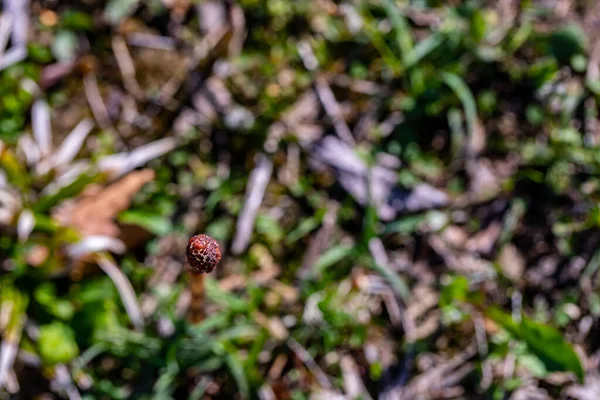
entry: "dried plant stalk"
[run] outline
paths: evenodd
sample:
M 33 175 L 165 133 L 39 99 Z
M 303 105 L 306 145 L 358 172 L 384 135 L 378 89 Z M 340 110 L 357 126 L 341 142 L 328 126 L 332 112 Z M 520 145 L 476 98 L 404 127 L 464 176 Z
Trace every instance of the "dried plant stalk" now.
M 191 296 L 190 305 L 188 309 L 188 320 L 192 323 L 198 323 L 203 319 L 204 281 L 204 273 L 209 273 L 214 269 L 221 259 L 221 252 L 218 243 L 213 239 L 206 235 L 202 234 L 193 236 L 189 241 L 186 249 L 186 253 L 189 266 L 189 285 Z
M 189 288 L 191 295 L 190 305 L 189 306 L 187 316 L 189 322 L 194 324 L 200 322 L 204 319 L 204 274 L 195 272 L 188 270 L 189 282 Z

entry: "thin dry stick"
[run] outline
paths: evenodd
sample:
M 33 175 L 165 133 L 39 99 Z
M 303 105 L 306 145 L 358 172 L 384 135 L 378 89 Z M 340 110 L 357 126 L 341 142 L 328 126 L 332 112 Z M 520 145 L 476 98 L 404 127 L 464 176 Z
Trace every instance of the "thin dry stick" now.
M 240 254 L 245 251 L 250 241 L 256 218 L 272 173 L 273 167 L 273 162 L 266 154 L 262 153 L 259 156 L 256 167 L 251 172 L 246 190 L 244 204 L 238 218 L 236 225 L 236 231 L 231 250 L 233 254 Z
M 198 323 L 204 319 L 203 303 L 204 303 L 204 273 L 197 273 L 191 270 L 188 271 L 189 281 L 189 287 L 191 298 L 188 310 L 188 318 L 189 322 L 194 323 Z
M 96 75 L 90 72 L 84 76 L 83 81 L 84 91 L 94 117 L 98 124 L 102 129 L 115 131 L 106 107 L 102 98 Z
M 355 141 L 351 131 L 344 119 L 341 108 L 326 79 L 317 75 L 315 78 L 315 88 L 318 96 L 326 112 L 332 121 L 337 135 L 347 144 L 351 146 L 355 146 Z M 319 66 L 318 61 L 309 43 L 305 41 L 301 41 L 297 46 L 298 52 L 306 69 L 315 74 Z
M 124 39 L 119 36 L 114 36 L 112 40 L 112 49 L 125 86 L 129 92 L 137 99 L 144 99 L 144 94 L 136 79 L 136 73 L 134 64 Z

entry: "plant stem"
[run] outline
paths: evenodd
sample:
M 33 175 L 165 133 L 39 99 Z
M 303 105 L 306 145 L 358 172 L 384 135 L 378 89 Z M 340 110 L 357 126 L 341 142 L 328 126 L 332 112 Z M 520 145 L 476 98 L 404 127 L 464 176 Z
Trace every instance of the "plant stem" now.
M 204 298 L 204 273 L 196 273 L 192 271 L 188 271 L 189 279 L 189 287 L 191 295 L 190 305 L 189 305 L 187 318 L 190 323 L 197 323 L 203 320 L 204 316 L 203 308 Z

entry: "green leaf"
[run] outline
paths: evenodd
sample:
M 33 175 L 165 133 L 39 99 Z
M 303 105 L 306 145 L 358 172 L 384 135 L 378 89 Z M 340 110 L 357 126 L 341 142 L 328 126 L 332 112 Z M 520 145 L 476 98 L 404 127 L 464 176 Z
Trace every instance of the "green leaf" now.
M 318 273 L 344 259 L 350 255 L 354 250 L 354 246 L 345 245 L 341 245 L 332 248 L 326 251 L 315 263 L 314 270 Z
M 60 225 L 54 220 L 45 213 L 34 212 L 35 224 L 35 230 L 39 232 L 43 232 L 50 233 L 54 234 L 59 229 Z
M 242 340 L 248 341 L 258 337 L 259 331 L 256 326 L 248 324 L 244 325 L 234 326 L 224 331 L 219 334 L 218 339 L 223 341 Z
M 470 136 L 474 135 L 477 122 L 477 113 L 476 102 L 471 91 L 462 78 L 453 73 L 444 73 L 442 77 L 443 81 L 453 90 L 463 105 L 467 122 L 468 129 L 468 133 Z
M 30 184 L 30 180 L 29 176 L 15 156 L 13 152 L 6 147 L 0 149 L 0 169 L 5 172 L 8 181 L 20 189 L 25 190 Z
M 419 229 L 422 223 L 426 222 L 426 213 L 420 213 L 422 214 L 409 215 L 401 218 L 396 221 L 387 224 L 383 234 L 393 234 L 408 235 L 412 234 Z
M 286 240 L 286 244 L 290 245 L 309 234 L 311 232 L 318 227 L 321 222 L 322 218 L 318 216 L 313 216 L 301 220 L 297 227 L 288 234 Z
M 501 326 L 512 335 L 526 343 L 530 351 L 538 357 L 539 357 L 548 371 L 572 371 L 581 382 L 584 378 L 584 371 L 580 360 L 573 348 L 563 337 L 558 331 L 549 326 L 538 323 L 524 316 L 523 315 L 521 323 L 517 323 L 512 319 L 510 315 L 496 308 L 486 310 L 486 315 Z
M 363 5 L 360 8 L 363 20 L 365 21 L 363 28 L 366 35 L 375 49 L 380 53 L 385 63 L 385 65 L 397 74 L 404 68 L 400 65 L 399 60 L 395 53 L 390 49 L 381 33 L 377 27 L 378 22 L 368 11 Z
M 5 310 L 4 332 L 2 334 L 4 340 L 18 342 L 18 338 L 21 330 L 26 318 L 26 312 L 29 300 L 27 296 L 13 286 L 12 282 L 7 279 L 0 281 L 0 309 Z
M 406 283 L 398 274 L 387 266 L 382 264 L 379 264 L 372 259 L 371 268 L 383 276 L 390 284 L 395 293 L 401 297 L 407 303 L 411 298 L 411 292 Z
M 51 365 L 68 362 L 78 355 L 79 351 L 75 338 L 74 331 L 69 327 L 57 321 L 47 325 L 41 326 L 40 329 L 38 343 L 40 356 L 45 364 Z
M 249 398 L 250 394 L 248 382 L 244 370 L 243 365 L 241 361 L 237 355 L 232 352 L 231 351 L 225 359 L 230 371 L 234 378 L 236 382 L 241 395 L 245 398 Z
M 256 220 L 256 231 L 266 237 L 268 241 L 273 242 L 280 242 L 283 238 L 285 234 L 278 221 L 274 218 L 268 215 L 259 215 Z
M 401 58 L 403 61 L 405 69 L 408 67 L 408 57 L 412 50 L 413 46 L 413 42 L 408 24 L 394 1 L 390 0 L 384 0 L 383 4 L 395 30 L 396 36 L 396 42 L 401 54 Z
M 584 31 L 577 23 L 572 23 L 559 29 L 553 30 L 549 37 L 549 51 L 560 61 L 566 63 L 576 54 L 585 52 L 588 40 Z
M 78 39 L 76 34 L 71 31 L 65 30 L 57 33 L 52 44 L 52 52 L 56 59 L 62 62 L 66 62 L 71 61 L 75 58 L 75 54 L 77 50 L 78 44 Z
M 243 299 L 236 296 L 228 293 L 220 289 L 216 282 L 212 279 L 209 278 L 204 280 L 207 297 L 216 302 L 227 307 L 230 310 L 234 312 L 244 312 L 248 310 L 250 306 L 248 302 Z
M 92 29 L 94 25 L 91 15 L 86 13 L 72 10 L 68 10 L 62 14 L 62 23 L 66 28 L 71 29 L 78 31 L 86 31 Z
M 443 306 L 447 305 L 451 305 L 457 302 L 463 302 L 468 299 L 469 291 L 469 282 L 467 278 L 463 276 L 459 275 L 460 276 L 453 276 L 448 284 L 444 285 L 443 290 L 442 290 L 439 303 Z
M 119 23 L 123 19 L 129 15 L 134 12 L 135 8 L 138 6 L 139 0 L 110 0 L 107 5 L 104 13 L 106 18 L 109 22 L 114 24 Z
M 377 235 L 377 225 L 379 221 L 376 208 L 370 204 L 366 209 L 363 219 L 363 230 L 362 239 L 364 243 L 368 243 L 371 239 Z
M 164 236 L 173 230 L 171 221 L 167 218 L 155 213 L 141 210 L 129 210 L 121 213 L 118 218 L 121 223 L 139 226 L 158 236 Z
M 71 319 L 74 313 L 74 307 L 71 302 L 57 297 L 55 286 L 49 282 L 44 282 L 35 289 L 34 296 L 35 300 L 41 305 L 45 307 L 48 312 L 58 318 L 65 320 Z
M 428 37 L 419 42 L 405 57 L 406 69 L 420 62 L 424 58 L 440 46 L 443 42 L 446 37 L 442 34 L 437 32 L 432 34 Z

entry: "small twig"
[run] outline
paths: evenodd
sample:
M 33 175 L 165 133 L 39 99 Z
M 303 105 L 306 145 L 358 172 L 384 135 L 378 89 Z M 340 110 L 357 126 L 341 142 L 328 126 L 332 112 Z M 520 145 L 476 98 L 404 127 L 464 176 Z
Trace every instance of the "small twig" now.
M 410 290 L 402 278 L 394 271 L 390 268 L 390 262 L 382 242 L 378 237 L 373 237 L 368 244 L 369 250 L 374 260 L 378 270 L 389 283 L 393 291 L 397 295 L 406 303 L 408 303 L 412 295 Z
M 4 5 L 6 13 L 11 15 L 13 19 L 13 25 L 11 35 L 12 46 L 25 48 L 27 44 L 27 38 L 29 33 L 30 19 L 28 14 L 29 6 L 29 0 L 5 0 Z
M 479 312 L 473 312 L 473 321 L 475 332 L 475 337 L 479 354 L 482 360 L 482 377 L 480 385 L 483 390 L 487 390 L 492 383 L 493 378 L 493 374 L 490 363 L 486 359 L 489 351 L 484 322 L 483 318 Z
M 108 255 L 98 255 L 97 260 L 98 264 L 103 271 L 109 276 L 115 285 L 119 293 L 125 307 L 125 309 L 135 329 L 140 331 L 144 328 L 144 323 L 140 307 L 136 298 L 134 289 L 128 279 L 114 262 L 110 260 Z
M 302 346 L 293 338 L 289 338 L 287 341 L 288 346 L 296 355 L 307 367 L 315 377 L 322 388 L 328 390 L 334 390 L 334 388 L 328 377 L 316 362 L 307 350 Z
M 204 319 L 204 313 L 203 309 L 204 303 L 204 273 L 196 273 L 192 271 L 188 271 L 189 283 L 189 288 L 191 297 L 188 309 L 188 320 L 193 324 L 200 322 Z
M 35 224 L 35 219 L 34 215 L 32 211 L 28 209 L 21 210 L 17 224 L 17 233 L 19 241 L 22 243 L 26 242 L 34 228 Z
M 32 118 L 32 127 L 34 139 L 39 147 L 42 157 L 46 157 L 50 154 L 52 147 L 52 138 L 50 116 L 50 108 L 45 100 L 39 99 L 34 102 L 31 112 Z
M 102 129 L 114 131 L 108 112 L 101 95 L 96 76 L 92 73 L 89 73 L 84 76 L 83 81 L 84 91 L 92 112 L 97 123 Z
M 151 48 L 153 49 L 170 51 L 174 50 L 176 43 L 174 39 L 170 37 L 144 33 L 138 32 L 133 32 L 127 36 L 127 43 L 133 46 Z
M 172 77 L 162 88 L 158 97 L 159 103 L 164 105 L 169 103 L 176 95 L 187 79 L 190 72 L 196 70 L 203 60 L 207 59 L 213 50 L 224 40 L 229 29 L 227 28 L 221 28 L 210 32 L 203 38 L 201 42 L 196 45 L 191 56 L 186 61 L 182 67 L 175 71 Z
M 17 353 L 18 347 L 17 343 L 5 339 L 0 347 L 0 388 L 4 387 L 7 376 L 12 367 Z
M 284 168 L 280 169 L 279 174 L 280 181 L 289 187 L 293 187 L 296 186 L 299 180 L 300 172 L 300 147 L 294 144 L 290 144 L 287 148 L 287 152 L 286 163 Z
M 271 386 L 265 383 L 260 387 L 258 392 L 258 396 L 260 400 L 276 400 L 276 396 Z
M 231 250 L 233 254 L 240 254 L 246 249 L 250 241 L 255 221 L 269 181 L 273 170 L 273 161 L 267 156 L 261 153 L 258 158 L 257 165 L 251 173 L 248 181 L 244 204 L 237 221 L 236 227 L 236 231 Z
M 18 149 L 22 152 L 25 157 L 28 166 L 36 165 L 40 161 L 41 155 L 37 144 L 29 134 L 24 133 L 19 137 L 18 142 Z
M 2 60 L 12 29 L 13 22 L 13 18 L 12 14 L 6 13 L 0 15 L 0 60 Z
M 36 172 L 41 175 L 45 174 L 54 168 L 68 165 L 76 156 L 79 152 L 88 135 L 93 129 L 94 125 L 92 120 L 86 118 L 79 122 L 75 127 L 63 141 L 59 147 L 52 155 L 36 165 Z
M 515 323 L 521 323 L 522 313 L 522 294 L 517 290 L 515 290 L 512 295 L 511 298 L 512 314 L 512 318 Z
M 396 111 L 391 113 L 389 117 L 387 118 L 380 124 L 378 129 L 381 136 L 386 137 L 390 135 L 397 126 L 401 124 L 404 120 L 404 116 L 400 111 Z
M 138 99 L 142 99 L 144 97 L 143 92 L 136 79 L 136 73 L 134 64 L 124 39 L 119 36 L 113 36 L 112 43 L 113 52 L 125 86 L 132 95 Z
M 171 137 L 167 137 L 138 147 L 129 153 L 122 153 L 112 154 L 99 159 L 98 166 L 101 171 L 110 172 L 111 178 L 116 178 L 122 176 L 156 158 L 162 156 L 175 149 L 177 145 L 177 140 Z
M 64 388 L 68 396 L 69 400 L 81 400 L 81 396 L 79 392 L 73 382 L 67 368 L 64 364 L 60 364 L 55 367 L 54 372 L 55 370 L 56 379 L 60 386 Z
M 326 112 L 334 124 L 334 128 L 338 136 L 345 142 L 350 145 L 354 146 L 355 142 L 351 131 L 343 118 L 341 109 L 327 81 L 319 76 L 315 76 L 315 88 L 318 96 Z M 300 41 L 297 46 L 298 52 L 303 62 L 306 69 L 313 73 L 316 72 L 319 66 L 318 61 L 309 43 L 305 41 Z
M 358 367 L 354 359 L 348 355 L 343 355 L 340 361 L 340 366 L 342 371 L 345 395 L 353 399 L 359 398 L 366 399 L 372 399 L 361 378 Z
M 323 219 L 322 226 L 315 235 L 311 239 L 307 249 L 304 255 L 301 268 L 299 268 L 296 274 L 299 279 L 306 279 L 314 273 L 313 267 L 318 257 L 329 247 L 337 221 L 337 215 L 339 206 L 336 202 L 332 202 L 327 206 L 327 210 Z
M 503 378 L 505 382 L 513 378 L 514 373 L 515 369 L 516 359 L 516 355 L 514 351 L 515 341 L 511 341 L 509 344 L 509 350 L 505 359 L 504 363 L 503 374 Z
M 6 330 L 2 338 L 2 343 L 0 346 L 0 389 L 4 386 L 7 375 L 12 368 L 14 362 L 16 357 L 23 328 L 25 324 L 25 317 L 21 316 L 18 321 L 13 327 Z
M 13 47 L 3 54 L 2 58 L 0 58 L 0 71 L 4 70 L 12 65 L 21 61 L 26 58 L 27 54 L 27 49 L 24 47 Z

